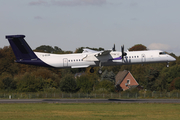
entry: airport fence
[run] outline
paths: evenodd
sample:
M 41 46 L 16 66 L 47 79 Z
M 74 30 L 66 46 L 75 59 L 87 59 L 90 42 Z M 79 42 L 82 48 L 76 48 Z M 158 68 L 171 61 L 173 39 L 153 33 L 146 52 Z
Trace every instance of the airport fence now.
M 0 93 L 0 99 L 46 99 L 44 98 L 60 99 L 67 98 L 71 99 L 78 98 L 89 98 L 96 99 L 100 98 L 109 99 L 144 99 L 148 98 L 161 99 L 179 99 L 180 97 L 180 92 L 176 92 L 170 93 L 172 92 L 163 93 L 159 92 L 143 93 L 130 93 L 122 92 L 120 93 L 100 93 L 102 94 L 94 93 L 89 94 L 81 93 Z

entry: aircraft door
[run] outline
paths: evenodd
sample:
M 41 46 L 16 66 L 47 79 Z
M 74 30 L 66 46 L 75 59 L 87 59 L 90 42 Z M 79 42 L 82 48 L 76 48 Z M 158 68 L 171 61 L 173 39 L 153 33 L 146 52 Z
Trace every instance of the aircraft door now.
M 141 62 L 145 62 L 146 60 L 145 54 L 142 54 L 141 57 Z
M 63 67 L 68 66 L 68 60 L 69 59 L 65 58 L 63 60 L 63 66 L 65 66 Z

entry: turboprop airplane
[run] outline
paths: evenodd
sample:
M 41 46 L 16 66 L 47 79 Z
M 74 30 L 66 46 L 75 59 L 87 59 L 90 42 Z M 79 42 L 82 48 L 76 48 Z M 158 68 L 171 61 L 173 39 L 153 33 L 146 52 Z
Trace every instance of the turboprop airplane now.
M 81 68 L 92 67 L 89 72 L 93 73 L 94 71 L 93 67 L 98 66 L 99 66 L 99 73 L 102 73 L 101 67 L 105 66 L 122 65 L 135 64 L 156 63 L 165 62 L 167 63 L 167 67 L 169 67 L 168 63 L 172 61 L 173 61 L 177 60 L 171 56 L 160 50 L 156 50 L 136 51 L 130 51 L 124 52 L 124 46 L 121 46 L 121 52 L 115 50 L 115 44 L 112 50 L 97 51 L 88 49 L 84 49 L 82 53 L 74 54 L 53 54 L 49 53 L 33 52 L 31 48 L 29 46 L 24 39 L 26 37 L 23 35 L 7 35 L 6 37 L 8 40 L 11 46 L 16 58 L 16 62 L 18 63 L 41 66 L 59 68 Z

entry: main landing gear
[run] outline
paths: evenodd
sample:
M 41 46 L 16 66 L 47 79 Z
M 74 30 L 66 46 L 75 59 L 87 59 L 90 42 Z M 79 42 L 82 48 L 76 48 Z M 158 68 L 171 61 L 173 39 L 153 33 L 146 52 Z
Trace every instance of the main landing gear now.
M 103 66 L 102 67 L 101 62 L 99 62 L 99 68 L 98 73 L 101 74 L 102 74 L 102 70 L 101 70 Z
M 167 62 L 167 66 L 165 67 L 169 67 L 169 62 Z
M 90 70 L 90 73 L 94 73 L 94 69 L 93 66 Z M 99 68 L 98 73 L 101 74 L 102 74 L 102 72 L 101 68 Z
M 94 69 L 93 66 L 90 70 L 90 73 L 94 73 Z
M 102 74 L 102 70 L 100 70 L 104 67 L 101 65 L 101 61 L 99 64 L 99 68 L 98 73 L 101 74 Z M 93 66 L 90 70 L 91 73 L 94 73 L 94 69 Z

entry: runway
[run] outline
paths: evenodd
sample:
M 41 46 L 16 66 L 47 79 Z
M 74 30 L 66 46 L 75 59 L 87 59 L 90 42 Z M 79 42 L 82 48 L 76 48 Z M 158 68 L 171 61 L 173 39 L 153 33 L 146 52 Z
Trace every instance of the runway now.
M 0 99 L 0 103 L 180 103 L 180 99 Z

